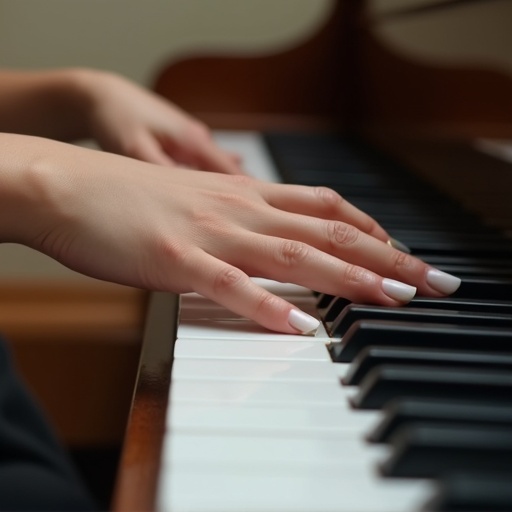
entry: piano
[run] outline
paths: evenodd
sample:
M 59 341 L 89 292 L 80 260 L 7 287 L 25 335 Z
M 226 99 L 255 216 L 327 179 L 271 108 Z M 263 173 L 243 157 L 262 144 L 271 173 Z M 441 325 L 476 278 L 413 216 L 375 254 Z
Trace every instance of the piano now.
M 113 503 L 113 510 L 155 510 L 169 512 L 335 512 L 377 512 L 463 510 L 512 510 L 512 207 L 512 164 L 506 139 L 512 139 L 512 79 L 504 72 L 478 64 L 450 67 L 415 61 L 392 49 L 381 36 L 386 24 L 455 16 L 471 9 L 511 11 L 507 1 L 447 1 L 388 2 L 390 7 L 372 8 L 372 1 L 335 1 L 327 24 L 313 38 L 290 50 L 261 58 L 199 57 L 172 64 L 159 77 L 154 88 L 217 128 L 218 143 L 242 153 L 248 172 L 262 179 L 332 187 L 375 217 L 393 235 L 426 261 L 463 279 L 459 290 L 447 299 L 418 298 L 402 309 L 355 304 L 298 286 L 259 279 L 261 283 L 323 321 L 314 337 L 273 334 L 197 295 L 154 293 L 149 307 L 139 369 Z M 189 84 L 210 84 L 201 94 Z M 233 73 L 241 79 L 225 83 L 223 77 Z M 266 77 L 250 85 L 253 75 Z

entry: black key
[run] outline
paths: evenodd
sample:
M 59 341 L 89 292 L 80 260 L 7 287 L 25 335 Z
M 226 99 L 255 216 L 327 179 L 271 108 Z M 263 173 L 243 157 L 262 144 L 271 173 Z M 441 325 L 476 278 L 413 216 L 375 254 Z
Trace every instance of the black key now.
M 483 265 L 487 267 L 498 268 L 505 268 L 507 269 L 511 267 L 511 261 L 507 258 L 501 258 L 487 257 L 485 254 L 478 257 L 449 255 L 431 255 L 429 256 L 425 256 L 425 261 L 434 266 L 438 267 L 446 265 L 453 266 L 476 266 Z
M 489 242 L 506 243 L 500 233 L 494 232 L 488 229 L 483 229 L 467 231 L 461 231 L 445 226 L 441 229 L 436 230 L 414 229 L 401 229 L 393 230 L 390 235 L 405 243 L 406 241 L 412 244 L 416 241 L 441 241 L 455 243 L 459 241 L 468 242 L 482 241 Z
M 319 311 L 321 316 L 325 322 L 333 322 L 345 307 L 351 304 L 351 301 L 348 300 L 341 297 L 335 297 L 323 311 Z
M 391 236 L 399 229 L 407 228 L 412 229 L 440 230 L 447 229 L 469 232 L 474 232 L 476 224 L 472 224 L 465 216 L 450 219 L 435 217 L 428 217 L 415 215 L 407 217 L 392 212 L 378 214 L 379 220 L 382 226 L 389 232 Z M 446 255 L 439 254 L 430 256 L 435 259 L 441 258 L 444 260 Z M 399 240 L 401 239 L 397 236 Z
M 459 424 L 454 424 L 439 426 L 426 424 L 422 425 L 408 426 L 398 431 L 391 441 L 392 453 L 390 457 L 380 465 L 380 472 L 386 476 L 414 478 L 431 478 L 438 477 L 451 472 L 460 472 L 468 468 L 476 468 L 483 472 L 512 472 L 512 432 L 507 428 L 466 426 Z
M 478 473 L 478 467 L 471 472 L 471 468 L 465 469 L 463 473 L 450 474 L 442 479 L 439 484 L 439 488 L 436 494 L 421 510 L 436 512 L 510 512 L 512 508 L 512 473 Z
M 383 320 L 366 320 L 355 322 L 347 332 L 340 343 L 332 343 L 331 348 L 331 356 L 335 362 L 351 362 L 361 350 L 368 346 L 390 346 L 436 348 L 463 350 L 512 353 L 512 329 L 485 327 L 476 327 L 413 322 L 394 322 Z
M 463 279 L 459 288 L 451 297 L 458 297 L 482 299 L 495 300 L 512 300 L 512 280 L 508 279 L 492 278 L 491 277 L 487 278 L 468 277 Z
M 406 238 L 402 241 L 409 246 L 414 254 L 427 254 L 431 255 L 449 253 L 449 254 L 470 255 L 477 256 L 482 254 L 486 256 L 505 257 L 512 255 L 512 244 L 505 239 L 497 239 L 493 241 L 450 240 L 445 241 L 428 239 L 422 240 L 412 240 L 410 241 Z
M 473 277 L 483 277 L 490 278 L 488 277 L 503 279 L 510 279 L 512 276 L 512 268 L 508 267 L 493 267 L 495 268 L 474 265 L 474 266 L 444 265 L 438 265 L 437 269 L 456 276 L 462 279 L 465 279 Z
M 443 324 L 453 324 L 463 326 L 482 326 L 505 327 L 512 329 L 512 315 L 506 315 L 489 313 L 469 312 L 450 310 L 436 310 L 438 309 L 371 306 L 351 304 L 344 308 L 338 316 L 332 323 L 329 328 L 332 336 L 337 337 L 344 336 L 348 329 L 358 320 L 385 320 L 399 322 L 419 322 Z
M 325 294 L 322 293 L 318 295 L 317 300 L 316 306 L 319 310 L 320 309 L 327 307 L 335 297 L 333 295 Z
M 382 364 L 395 365 L 416 365 L 438 367 L 453 367 L 512 370 L 512 353 L 494 353 L 473 351 L 438 349 L 430 349 L 411 347 L 380 347 L 370 346 L 363 350 L 352 362 L 345 376 L 342 380 L 345 385 L 358 385 L 367 374 L 374 368 Z
M 426 398 L 435 399 L 442 398 L 452 400 L 488 400 L 492 403 L 512 405 L 512 372 L 507 371 L 466 369 L 448 367 L 444 368 L 432 368 L 420 366 L 405 366 L 383 365 L 373 369 L 362 382 L 356 395 L 350 398 L 352 406 L 359 409 L 379 409 L 392 400 L 400 398 Z
M 380 422 L 367 436 L 367 440 L 376 443 L 387 443 L 397 430 L 409 424 L 415 423 L 446 424 L 454 422 L 477 426 L 492 425 L 512 429 L 512 408 L 485 402 L 478 402 L 473 399 L 466 402 L 457 402 L 440 399 L 436 400 L 416 399 L 405 399 L 390 402 L 383 410 L 384 416 Z
M 464 311 L 472 311 L 486 313 L 507 314 L 512 315 L 512 301 L 500 301 L 494 300 L 485 301 L 477 299 L 471 299 L 451 297 L 433 298 L 417 297 L 403 307 L 421 308 L 442 309 Z

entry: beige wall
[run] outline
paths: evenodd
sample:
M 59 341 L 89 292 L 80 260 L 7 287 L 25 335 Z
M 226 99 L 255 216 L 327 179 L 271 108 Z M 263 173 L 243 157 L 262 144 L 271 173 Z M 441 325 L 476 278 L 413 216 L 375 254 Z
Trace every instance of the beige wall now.
M 112 69 L 143 83 L 151 79 L 156 69 L 171 58 L 196 51 L 215 51 L 224 49 L 245 53 L 271 51 L 290 45 L 307 36 L 326 17 L 332 0 L 0 0 L 0 66 L 39 67 L 81 65 Z

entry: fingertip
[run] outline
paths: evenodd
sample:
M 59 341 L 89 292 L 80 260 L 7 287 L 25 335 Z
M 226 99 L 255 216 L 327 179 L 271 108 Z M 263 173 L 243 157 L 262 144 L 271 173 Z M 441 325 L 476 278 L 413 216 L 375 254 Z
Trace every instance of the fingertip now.
M 387 278 L 382 279 L 382 289 L 385 294 L 392 299 L 400 302 L 401 303 L 407 303 L 411 301 L 414 297 L 418 288 L 399 281 Z
M 314 336 L 316 333 L 320 325 L 320 321 L 312 316 L 298 309 L 292 308 L 288 315 L 288 322 L 290 326 L 301 334 L 306 335 Z
M 427 271 L 426 280 L 427 284 L 432 288 L 443 295 L 450 295 L 454 293 L 460 286 L 462 282 L 460 278 L 434 268 L 432 268 Z

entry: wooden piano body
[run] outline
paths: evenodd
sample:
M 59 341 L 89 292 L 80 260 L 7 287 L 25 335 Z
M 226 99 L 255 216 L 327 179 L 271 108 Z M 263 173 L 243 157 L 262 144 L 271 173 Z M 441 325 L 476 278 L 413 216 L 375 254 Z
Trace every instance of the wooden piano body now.
M 271 55 L 243 58 L 226 55 L 194 58 L 176 62 L 161 72 L 154 89 L 202 119 L 211 126 L 218 129 L 316 131 L 335 130 L 362 137 L 394 157 L 484 218 L 490 224 L 510 233 L 512 229 L 512 210 L 510 203 L 512 176 L 509 163 L 475 150 L 474 141 L 481 138 L 512 139 L 512 77 L 496 64 L 475 60 L 457 64 L 415 59 L 390 45 L 383 36 L 390 24 L 424 20 L 426 24 L 458 15 L 468 9 L 498 12 L 512 20 L 510 4 L 505 1 L 458 1 L 376 2 L 378 8 L 371 2 L 359 0 L 333 1 L 331 14 L 325 25 L 310 39 L 289 50 Z M 168 313 L 176 308 L 176 296 L 157 295 L 150 309 L 132 408 L 118 477 L 114 508 L 121 511 L 154 509 L 172 361 L 172 345 L 162 333 L 172 331 L 175 319 Z M 510 33 L 502 39 L 512 46 Z

